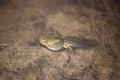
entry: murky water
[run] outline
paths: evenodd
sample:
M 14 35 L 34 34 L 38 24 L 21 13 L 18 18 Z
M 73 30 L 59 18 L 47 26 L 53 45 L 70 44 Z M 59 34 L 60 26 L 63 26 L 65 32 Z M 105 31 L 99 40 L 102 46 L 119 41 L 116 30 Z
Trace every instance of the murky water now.
M 119 32 L 119 27 L 120 23 L 119 22 L 120 18 L 119 13 L 119 2 L 113 0 L 109 1 L 93 0 L 95 1 L 83 0 L 28 0 L 1 0 L 0 3 L 0 80 L 119 80 L 120 76 L 119 75 L 119 57 L 120 59 L 119 52 L 119 46 L 120 42 L 119 41 L 120 37 Z M 44 47 L 39 44 L 39 37 L 42 35 L 50 34 L 52 33 L 58 33 L 64 37 L 70 36 L 80 38 L 97 41 L 99 44 L 99 46 L 94 48 L 88 49 L 83 49 L 79 48 L 74 50 L 76 54 L 69 54 L 69 51 L 65 50 L 56 51 L 52 51 Z M 69 55 L 71 56 L 71 60 L 69 60 Z

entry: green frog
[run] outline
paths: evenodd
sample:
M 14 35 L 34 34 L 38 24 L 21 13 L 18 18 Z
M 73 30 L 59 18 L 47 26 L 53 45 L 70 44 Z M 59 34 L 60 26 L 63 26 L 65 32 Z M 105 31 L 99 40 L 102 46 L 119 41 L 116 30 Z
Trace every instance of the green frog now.
M 83 39 L 82 37 L 82 39 L 74 37 L 63 37 L 59 34 L 58 33 L 54 33 L 52 34 L 44 35 L 39 38 L 39 42 L 44 46 L 51 50 L 56 51 L 63 49 L 62 48 L 70 50 L 70 52 L 73 52 L 73 48 L 79 48 L 88 49 L 92 47 L 95 47 L 96 45 L 96 41 L 95 40 Z

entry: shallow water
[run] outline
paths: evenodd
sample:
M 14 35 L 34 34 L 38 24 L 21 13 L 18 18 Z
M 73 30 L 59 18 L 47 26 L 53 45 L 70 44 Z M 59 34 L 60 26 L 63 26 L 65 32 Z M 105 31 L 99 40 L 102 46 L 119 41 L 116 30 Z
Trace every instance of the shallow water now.
M 119 27 L 120 23 L 119 22 L 120 18 L 119 13 L 119 1 L 117 2 L 113 0 L 109 1 L 94 0 L 94 2 L 87 0 L 50 0 L 52 1 L 44 0 L 6 0 L 1 0 L 0 3 L 0 80 L 119 80 L 120 76 L 119 65 L 120 65 L 119 60 L 120 56 L 119 55 L 119 46 L 120 42 L 119 41 L 120 37 L 119 32 L 120 28 Z M 92 39 L 97 41 L 101 45 L 95 48 L 84 50 L 86 49 L 76 49 L 74 56 L 65 50 L 57 51 L 52 51 L 40 45 L 39 44 L 39 37 L 45 34 L 49 34 L 51 33 L 59 33 L 64 37 L 69 36 L 88 39 Z M 70 54 L 71 56 L 71 60 L 68 61 Z

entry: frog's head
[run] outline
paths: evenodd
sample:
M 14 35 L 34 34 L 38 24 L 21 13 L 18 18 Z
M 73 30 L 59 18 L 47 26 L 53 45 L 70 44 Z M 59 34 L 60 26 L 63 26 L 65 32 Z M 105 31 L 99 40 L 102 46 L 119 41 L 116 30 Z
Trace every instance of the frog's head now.
M 39 41 L 41 44 L 46 46 L 50 40 L 48 36 L 41 36 L 39 40 Z
M 53 34 L 45 35 L 44 35 L 40 37 L 39 41 L 42 45 L 47 46 L 49 46 L 56 42 L 58 42 L 58 41 L 61 37 L 62 36 L 56 33 Z

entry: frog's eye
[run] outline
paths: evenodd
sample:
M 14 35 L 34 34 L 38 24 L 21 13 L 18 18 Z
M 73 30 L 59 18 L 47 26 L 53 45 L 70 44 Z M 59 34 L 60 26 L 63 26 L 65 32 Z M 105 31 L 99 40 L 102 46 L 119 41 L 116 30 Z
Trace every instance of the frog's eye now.
M 45 42 L 49 42 L 44 38 L 43 41 Z

